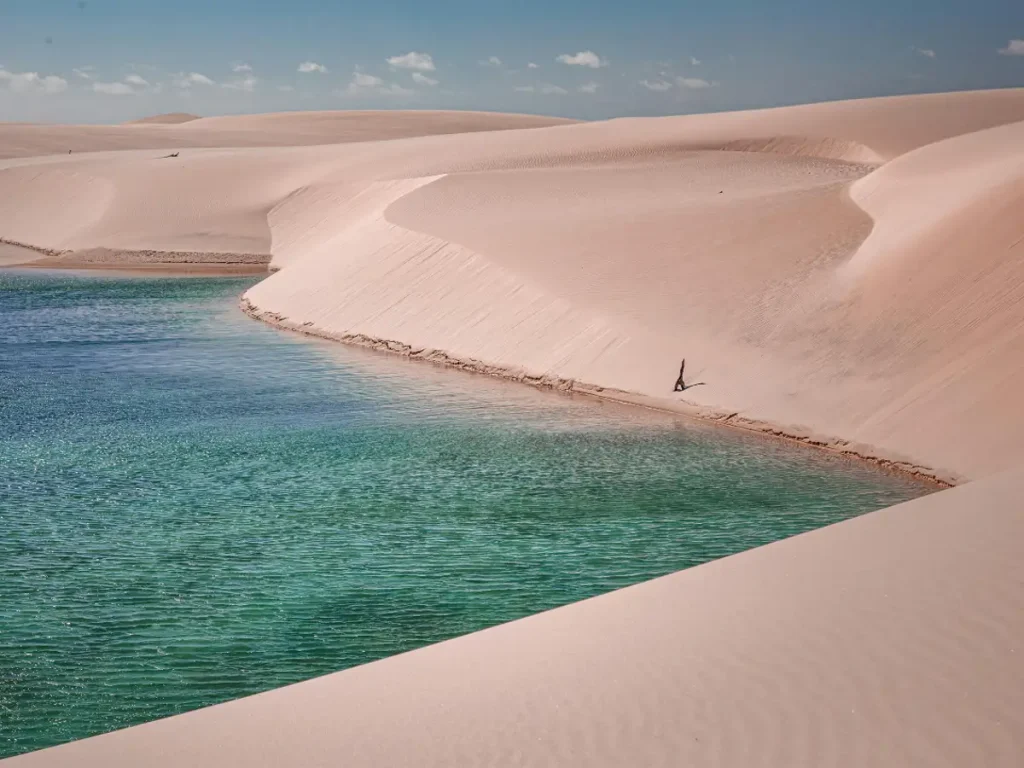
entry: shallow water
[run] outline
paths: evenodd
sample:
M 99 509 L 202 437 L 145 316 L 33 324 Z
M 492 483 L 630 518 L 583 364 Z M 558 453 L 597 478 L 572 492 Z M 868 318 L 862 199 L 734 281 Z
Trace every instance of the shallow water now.
M 921 485 L 809 450 L 647 412 L 570 397 L 278 332 L 241 315 L 236 299 L 251 279 L 152 279 L 0 272 L 0 757 L 135 724 L 349 667 L 645 580 L 920 495 Z

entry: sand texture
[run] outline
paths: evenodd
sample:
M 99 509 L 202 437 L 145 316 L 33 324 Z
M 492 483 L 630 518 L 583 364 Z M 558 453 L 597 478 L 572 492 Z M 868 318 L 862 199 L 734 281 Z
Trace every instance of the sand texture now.
M 565 609 L 296 687 L 24 759 L 24 763 L 269 765 L 295 762 L 310 765 L 1017 765 L 1024 751 L 1021 539 L 1024 504 L 1024 89 L 863 100 L 737 113 L 570 124 L 525 117 L 447 113 L 309 113 L 197 119 L 177 125 L 82 127 L 0 126 L 0 238 L 69 260 L 98 253 L 250 254 L 274 271 L 241 300 L 248 314 L 282 327 L 540 385 L 671 409 L 878 460 L 960 488 Z M 692 390 L 671 392 L 683 356 Z M 74 154 L 51 154 L 59 142 L 76 142 Z

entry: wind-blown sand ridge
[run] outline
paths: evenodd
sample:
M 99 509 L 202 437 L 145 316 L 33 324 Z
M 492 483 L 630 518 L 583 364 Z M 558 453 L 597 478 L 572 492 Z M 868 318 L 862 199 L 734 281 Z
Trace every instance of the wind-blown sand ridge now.
M 297 754 L 305 764 L 411 764 L 1012 765 L 1024 748 L 1024 666 L 1014 639 L 1023 635 L 1024 575 L 1016 545 L 1024 528 L 1024 474 L 1024 89 L 849 101 L 751 112 L 554 125 L 537 118 L 415 113 L 353 117 L 303 115 L 205 118 L 173 126 L 66 128 L 34 138 L 30 128 L 0 125 L 0 237 L 63 255 L 105 252 L 255 254 L 277 270 L 243 297 L 245 311 L 282 327 L 538 384 L 661 407 L 799 439 L 966 486 L 564 609 L 288 689 L 22 759 L 28 764 L 152 761 L 270 766 Z M 165 158 L 132 132 L 181 141 L 179 158 Z M 685 355 L 689 380 L 707 383 L 678 396 L 670 389 Z M 72 134 L 88 152 L 39 157 Z M 350 143 L 323 142 L 344 122 Z

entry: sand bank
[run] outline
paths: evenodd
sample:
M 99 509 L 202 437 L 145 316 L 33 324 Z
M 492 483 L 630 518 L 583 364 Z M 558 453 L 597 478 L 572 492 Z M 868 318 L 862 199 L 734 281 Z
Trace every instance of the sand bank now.
M 83 250 L 75 250 L 42 256 L 23 266 L 34 268 L 55 269 L 126 271 L 143 272 L 153 274 L 195 274 L 250 275 L 267 274 L 271 258 L 269 254 L 201 252 L 183 252 L 95 248 Z

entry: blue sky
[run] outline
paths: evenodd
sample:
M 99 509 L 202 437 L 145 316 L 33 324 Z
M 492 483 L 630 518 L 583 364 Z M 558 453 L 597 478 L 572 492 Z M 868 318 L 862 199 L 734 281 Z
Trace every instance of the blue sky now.
M 377 0 L 361 3 L 321 0 L 0 0 L 0 120 L 113 122 L 171 110 L 215 114 L 307 109 L 382 108 L 453 108 L 527 112 L 589 118 L 713 111 L 856 97 L 977 88 L 1024 86 L 1024 2 L 1020 0 L 861 0 L 857 3 L 741 0 L 632 0 L 506 0 L 490 3 L 479 0 Z

